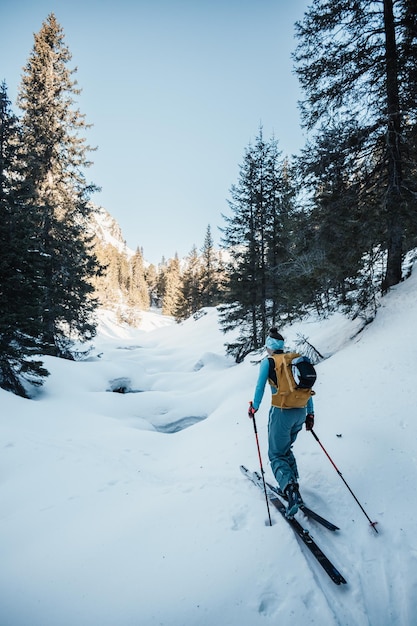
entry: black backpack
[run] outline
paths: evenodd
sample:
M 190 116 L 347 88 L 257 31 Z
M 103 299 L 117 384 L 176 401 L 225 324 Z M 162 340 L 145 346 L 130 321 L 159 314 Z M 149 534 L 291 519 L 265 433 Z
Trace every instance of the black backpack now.
M 316 370 L 308 357 L 302 356 L 294 358 L 291 362 L 291 368 L 293 377 L 297 388 L 302 389 L 311 389 L 315 383 L 317 378 Z

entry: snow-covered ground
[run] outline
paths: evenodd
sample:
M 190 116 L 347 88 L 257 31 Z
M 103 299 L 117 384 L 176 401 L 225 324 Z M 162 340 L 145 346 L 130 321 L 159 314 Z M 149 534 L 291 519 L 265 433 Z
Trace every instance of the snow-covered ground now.
M 337 587 L 300 544 L 287 524 L 273 508 L 273 527 L 265 526 L 267 515 L 264 497 L 239 471 L 240 464 L 259 470 L 254 432 L 247 413 L 259 369 L 251 358 L 238 365 L 226 357 L 215 309 L 179 325 L 152 313 L 145 315 L 140 330 L 119 326 L 103 311 L 94 353 L 84 363 L 45 358 L 51 374 L 37 400 L 24 400 L 0 390 L 0 626 L 287 626 L 411 626 L 417 623 L 417 427 L 416 404 L 417 341 L 417 274 L 385 296 L 375 321 L 357 335 L 358 325 L 338 315 L 324 322 L 312 321 L 284 331 L 289 348 L 300 332 L 328 358 L 317 366 L 316 433 L 372 520 L 378 521 L 377 536 L 311 433 L 302 430 L 294 447 L 301 476 L 301 491 L 308 504 L 341 527 L 333 534 L 298 513 L 298 517 L 349 582 Z M 273 480 L 267 461 L 266 430 L 269 396 L 268 389 L 256 419 L 267 478 Z

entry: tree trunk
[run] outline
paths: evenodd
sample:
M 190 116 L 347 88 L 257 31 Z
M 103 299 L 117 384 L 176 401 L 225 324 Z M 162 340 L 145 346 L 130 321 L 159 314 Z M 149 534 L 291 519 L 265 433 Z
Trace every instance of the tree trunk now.
M 401 195 L 402 179 L 401 146 L 401 117 L 399 101 L 398 74 L 398 65 L 393 6 L 393 0 L 384 0 L 384 25 L 386 45 L 386 84 L 387 106 L 387 132 L 386 136 L 387 142 L 388 184 L 386 199 L 387 229 L 387 264 L 385 276 L 382 285 L 383 292 L 387 291 L 391 286 L 400 283 L 402 276 L 403 244 L 404 230 L 401 217 L 402 199 Z

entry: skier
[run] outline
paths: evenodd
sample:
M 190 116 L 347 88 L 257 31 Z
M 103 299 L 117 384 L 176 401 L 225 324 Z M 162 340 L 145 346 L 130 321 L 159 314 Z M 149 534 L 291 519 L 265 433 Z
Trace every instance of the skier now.
M 287 515 L 293 517 L 302 501 L 299 491 L 297 462 L 292 451 L 292 447 L 304 423 L 307 431 L 314 427 L 314 409 L 311 395 L 306 401 L 306 406 L 299 408 L 280 408 L 278 398 L 279 385 L 274 360 L 271 355 L 284 353 L 284 339 L 276 328 L 271 328 L 265 344 L 268 355 L 261 363 L 253 401 L 249 409 L 249 417 L 253 417 L 254 413 L 259 409 L 264 393 L 267 380 L 271 386 L 272 400 L 268 423 L 268 454 L 272 470 L 281 490 L 287 495 L 288 501 Z

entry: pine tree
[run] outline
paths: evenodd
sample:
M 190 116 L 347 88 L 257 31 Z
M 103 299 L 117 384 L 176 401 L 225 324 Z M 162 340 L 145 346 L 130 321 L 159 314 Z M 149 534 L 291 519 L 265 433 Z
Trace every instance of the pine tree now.
M 181 273 L 175 309 L 175 316 L 178 321 L 186 319 L 199 310 L 202 305 L 201 266 L 201 262 L 197 252 L 197 248 L 194 244 L 188 256 L 185 260 L 185 267 Z
M 129 286 L 129 304 L 144 310 L 148 310 L 150 305 L 150 301 L 148 288 L 145 277 L 145 273 L 142 253 L 138 247 L 130 262 L 130 266 L 131 276 Z
M 41 320 L 44 351 L 57 356 L 71 357 L 74 340 L 84 342 L 95 336 L 95 326 L 91 318 L 96 306 L 91 279 L 98 270 L 97 262 L 92 250 L 92 237 L 88 235 L 89 217 L 93 209 L 88 196 L 96 188 L 85 180 L 84 169 L 90 165 L 86 155 L 90 149 L 80 134 L 86 127 L 84 116 L 73 106 L 75 97 L 79 92 L 71 75 L 76 71 L 66 68 L 72 56 L 64 42 L 63 30 L 51 13 L 35 38 L 34 46 L 25 69 L 19 93 L 19 104 L 23 112 L 22 120 L 27 176 L 35 189 L 30 207 L 37 216 L 36 228 L 33 234 L 42 263 L 42 284 L 43 296 Z
M 174 258 L 169 260 L 162 272 L 162 285 L 161 283 L 162 291 L 162 314 L 169 316 L 175 316 L 178 300 L 180 293 L 180 275 L 181 275 L 179 259 L 177 253 Z
M 300 296 L 296 285 L 293 281 L 289 280 L 290 270 L 297 256 L 295 248 L 297 207 L 295 201 L 296 193 L 292 169 L 288 159 L 281 160 L 276 141 L 271 142 L 271 154 L 267 164 L 267 183 L 265 191 L 267 204 L 269 208 L 265 231 L 265 292 L 267 325 L 272 326 L 279 324 L 282 316 L 289 320 L 300 315 Z
M 351 315 L 373 316 L 376 293 L 380 287 L 382 276 L 382 252 L 379 245 L 384 227 L 378 218 L 379 212 L 378 190 L 370 188 L 364 197 L 362 179 L 355 175 L 355 155 L 351 149 L 352 145 L 360 140 L 360 128 L 346 124 L 342 127 L 329 127 L 318 136 L 315 142 L 304 149 L 299 161 L 303 177 L 303 191 L 311 191 L 310 210 L 302 215 L 297 231 L 299 238 L 295 281 L 298 291 L 306 304 L 315 304 L 318 312 L 325 314 L 337 307 L 342 307 Z M 379 265 L 379 280 L 375 279 L 376 269 Z
M 231 188 L 232 199 L 229 203 L 233 215 L 229 217 L 224 216 L 227 225 L 223 230 L 222 245 L 227 249 L 230 259 L 227 268 L 228 279 L 225 303 L 220 309 L 222 329 L 226 332 L 239 326 L 239 334 L 235 342 L 228 345 L 228 351 L 239 361 L 252 350 L 263 347 L 269 326 L 287 309 L 286 282 L 280 273 L 280 267 L 291 259 L 291 227 L 289 221 L 292 207 L 283 184 L 284 165 L 281 160 L 276 140 L 264 141 L 261 127 L 254 145 L 250 144 L 246 150 L 243 163 L 240 168 L 239 182 Z
M 28 396 L 23 380 L 39 386 L 48 374 L 41 361 L 36 358 L 40 349 L 36 338 L 40 335 L 39 318 L 39 309 L 41 298 L 41 287 L 39 279 L 38 257 L 33 248 L 32 241 L 33 218 L 28 201 L 33 191 L 25 181 L 25 169 L 21 154 L 21 131 L 18 119 L 12 112 L 5 82 L 0 87 L 0 273 L 1 277 L 0 292 L 0 387 L 22 396 Z
M 294 56 L 298 76 L 306 95 L 302 107 L 303 125 L 319 137 L 332 127 L 344 130 L 347 155 L 343 173 L 346 181 L 354 180 L 357 187 L 357 205 L 363 208 L 362 214 L 367 214 L 367 207 L 381 226 L 378 241 L 373 240 L 378 229 L 374 224 L 369 230 L 371 237 L 363 244 L 362 255 L 367 258 L 370 247 L 380 246 L 386 257 L 386 265 L 381 287 L 384 291 L 402 279 L 402 260 L 407 247 L 416 243 L 417 225 L 415 206 L 416 178 L 412 174 L 415 170 L 415 122 L 417 110 L 415 57 L 417 42 L 417 6 L 408 0 L 384 0 L 380 3 L 361 0 L 350 3 L 339 0 L 315 0 L 306 13 L 303 21 L 297 24 L 298 47 Z M 351 130 L 348 138 L 345 130 Z M 344 227 L 341 217 L 340 228 Z
M 144 273 L 145 280 L 148 288 L 149 298 L 150 302 L 150 306 L 159 306 L 158 293 L 158 281 L 157 270 L 154 264 L 150 264 L 149 266 L 145 268 Z
M 203 246 L 201 250 L 201 306 L 208 307 L 217 306 L 220 302 L 222 269 L 219 254 L 215 249 L 210 226 L 208 224 Z

